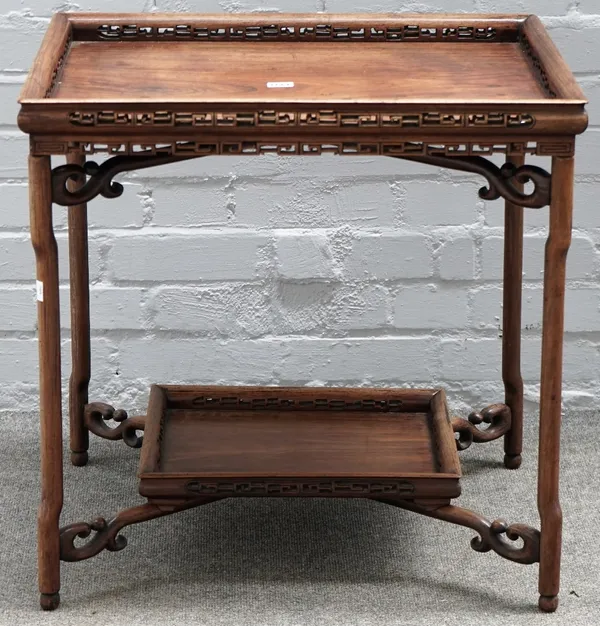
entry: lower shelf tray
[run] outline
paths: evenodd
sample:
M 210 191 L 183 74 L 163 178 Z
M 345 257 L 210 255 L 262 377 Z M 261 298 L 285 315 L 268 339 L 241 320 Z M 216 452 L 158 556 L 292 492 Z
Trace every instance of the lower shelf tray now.
M 186 386 L 153 385 L 151 389 L 140 466 L 140 494 L 152 500 L 182 498 L 246 496 L 297 496 L 376 497 L 450 499 L 460 495 L 460 465 L 443 390 Z

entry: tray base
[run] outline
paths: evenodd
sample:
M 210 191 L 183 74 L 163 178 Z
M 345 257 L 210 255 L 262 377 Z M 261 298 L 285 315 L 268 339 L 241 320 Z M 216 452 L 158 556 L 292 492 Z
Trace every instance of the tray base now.
M 200 496 L 349 496 L 372 497 L 383 495 L 405 498 L 451 498 L 459 495 L 460 467 L 443 390 L 328 389 L 233 387 L 185 387 L 156 385 L 152 388 L 146 424 L 140 471 L 140 494 L 150 498 L 194 498 Z

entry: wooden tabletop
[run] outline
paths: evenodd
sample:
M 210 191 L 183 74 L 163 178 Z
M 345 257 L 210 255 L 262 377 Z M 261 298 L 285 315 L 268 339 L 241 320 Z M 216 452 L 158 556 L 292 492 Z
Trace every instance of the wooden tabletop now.
M 50 94 L 51 98 L 81 102 L 92 98 L 113 102 L 126 99 L 134 102 L 159 101 L 187 102 L 292 103 L 298 102 L 331 103 L 400 103 L 405 100 L 512 101 L 520 99 L 545 99 L 550 97 L 539 82 L 522 47 L 517 43 L 482 44 L 473 55 L 473 48 L 460 43 L 415 43 L 408 45 L 391 45 L 387 43 L 359 43 L 334 46 L 330 43 L 268 42 L 223 42 L 212 46 L 178 41 L 133 41 L 128 43 L 110 42 L 73 42 L 59 78 Z
M 85 151 L 119 150 L 118 145 L 127 140 L 126 153 L 154 145 L 159 137 L 175 151 L 177 141 L 195 141 L 194 153 L 261 153 L 285 138 L 288 152 L 303 154 L 343 140 L 365 143 L 343 153 L 384 152 L 382 140 L 420 140 L 445 142 L 449 135 L 462 142 L 521 142 L 518 149 L 508 145 L 507 150 L 543 154 L 572 152 L 572 137 L 586 129 L 585 96 L 537 16 L 476 15 L 420 15 L 238 14 L 234 15 L 56 13 L 20 96 L 19 127 L 34 136 L 36 153 L 67 153 L 75 142 L 91 145 Z M 529 141 L 536 141 L 546 136 L 545 148 L 528 148 Z M 248 151 L 238 142 L 265 140 Z M 305 149 L 300 142 L 318 138 L 319 146 Z

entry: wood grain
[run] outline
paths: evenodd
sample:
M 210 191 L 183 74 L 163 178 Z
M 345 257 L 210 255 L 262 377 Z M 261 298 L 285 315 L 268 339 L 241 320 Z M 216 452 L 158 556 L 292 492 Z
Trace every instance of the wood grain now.
M 559 498 L 560 436 L 561 425 L 564 312 L 567 255 L 571 243 L 574 171 L 574 159 L 564 159 L 554 158 L 552 167 L 553 185 L 549 231 L 545 255 L 543 327 L 541 373 L 539 449 L 538 490 L 538 506 L 541 522 L 541 548 L 539 589 L 541 610 L 552 612 L 557 608 L 559 590 L 562 535 L 562 513 Z
M 186 42 L 135 42 L 79 42 L 74 44 L 66 60 L 60 83 L 52 95 L 55 99 L 112 101 L 125 96 L 134 101 L 157 100 L 199 100 L 205 102 L 265 102 L 308 101 L 317 103 L 338 102 L 397 102 L 408 99 L 504 100 L 545 98 L 545 93 L 533 76 L 522 50 L 517 42 L 481 46 L 473 56 L 462 43 L 417 43 L 394 45 L 383 43 L 350 44 L 334 54 L 330 43 L 224 42 L 214 45 L 190 45 Z M 270 81 L 293 81 L 294 88 L 267 88 Z
M 506 468 L 517 469 L 521 464 L 521 456 L 523 445 L 523 382 L 521 372 L 521 339 L 523 264 L 523 240 L 524 208 L 507 201 L 505 207 L 503 298 L 502 353 L 502 376 L 505 389 L 505 404 L 511 409 L 511 430 L 505 435 L 504 444 L 505 455 L 504 460 Z M 513 156 L 509 160 L 516 168 L 525 164 L 525 157 Z M 516 184 L 518 190 L 523 191 L 523 185 Z
M 38 289 L 38 316 L 40 383 L 41 495 L 38 517 L 38 575 L 41 607 L 45 609 L 55 609 L 59 602 L 60 574 L 59 521 L 63 500 L 61 374 L 58 260 L 57 246 L 53 231 L 50 174 L 50 158 L 29 156 L 29 187 L 31 240 L 35 252 L 37 280 L 42 284 Z
M 88 400 L 88 390 L 91 374 L 89 280 L 87 204 L 68 207 L 69 252 L 71 331 L 72 370 L 69 385 L 70 446 L 72 464 L 76 466 L 86 465 L 88 460 L 89 434 L 84 422 L 84 410 Z M 67 163 L 83 166 L 86 157 L 79 153 L 67 155 Z M 83 185 L 83 180 L 69 183 L 70 190 L 74 191 Z

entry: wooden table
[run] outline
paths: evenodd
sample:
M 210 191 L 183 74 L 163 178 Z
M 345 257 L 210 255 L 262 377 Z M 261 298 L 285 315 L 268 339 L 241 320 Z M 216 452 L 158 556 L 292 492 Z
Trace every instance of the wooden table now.
M 249 15 L 55 14 L 20 97 L 19 127 L 30 135 L 29 175 L 32 242 L 36 253 L 39 332 L 42 493 L 39 514 L 39 580 L 42 609 L 55 609 L 59 603 L 60 561 L 76 561 L 127 545 L 119 531 L 125 526 L 229 497 L 366 497 L 476 530 L 472 548 L 526 564 L 539 562 L 540 609 L 554 612 L 558 603 L 562 516 L 558 492 L 565 265 L 571 237 L 575 136 L 586 129 L 585 97 L 536 16 L 318 15 L 253 14 Z M 216 387 L 152 385 L 147 416 L 132 417 L 108 404 L 88 401 L 90 338 L 86 202 L 99 195 L 114 199 L 124 188 L 112 178 L 120 172 L 213 155 L 382 155 L 479 174 L 487 180 L 479 195 L 486 200 L 505 199 L 504 293 L 502 370 L 505 400 L 467 418 L 450 418 L 443 390 Z M 458 449 L 504 437 L 506 468 L 519 468 L 522 450 L 523 384 L 520 372 L 523 207 L 538 209 L 549 205 L 549 234 L 545 256 L 538 501 L 541 529 L 486 519 L 450 502 L 460 494 Z M 52 223 L 52 203 L 68 206 L 72 351 L 69 407 L 71 459 L 76 466 L 87 464 L 89 433 L 141 447 L 140 492 L 148 502 L 120 512 L 112 519 L 59 526 L 63 492 L 58 254 Z M 551 171 L 524 162 L 529 156 L 552 157 Z M 68 163 L 51 168 L 52 155 L 65 155 Z M 109 155 L 100 165 L 87 158 L 97 152 Z M 506 163 L 499 168 L 488 157 L 503 154 Z

